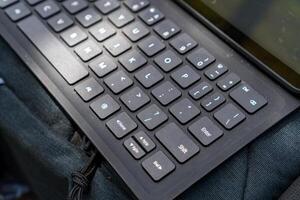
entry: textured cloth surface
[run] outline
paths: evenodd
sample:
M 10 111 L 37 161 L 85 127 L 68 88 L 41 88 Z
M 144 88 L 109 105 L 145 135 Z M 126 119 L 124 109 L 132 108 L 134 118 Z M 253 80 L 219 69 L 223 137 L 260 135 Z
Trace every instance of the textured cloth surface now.
M 72 172 L 81 168 L 88 159 L 81 149 L 67 142 L 75 130 L 71 123 L 43 88 L 13 52 L 4 42 L 0 39 L 0 77 L 4 78 L 6 85 L 0 87 L 0 143 L 6 143 L 33 188 L 40 198 L 44 200 L 56 200 L 65 199 L 68 188 L 68 183 Z M 294 113 L 236 154 L 180 196 L 179 199 L 267 199 L 278 198 L 292 183 L 300 174 L 300 110 Z M 106 162 L 103 167 L 98 170 L 86 199 L 132 199 L 118 176 L 110 168 Z

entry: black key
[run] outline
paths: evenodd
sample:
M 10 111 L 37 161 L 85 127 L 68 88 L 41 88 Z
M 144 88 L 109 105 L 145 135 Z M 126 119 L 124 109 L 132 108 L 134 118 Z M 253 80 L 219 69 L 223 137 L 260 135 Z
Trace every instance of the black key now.
M 184 124 L 188 122 L 200 114 L 200 110 L 189 100 L 186 98 L 184 99 L 183 99 L 171 107 L 169 110 L 177 120 Z
M 171 39 L 170 44 L 178 53 L 183 54 L 184 54 L 196 47 L 198 44 L 192 37 L 185 33 L 183 33 L 172 40 Z
M 222 94 L 221 96 L 221 94 L 217 92 L 215 93 L 209 97 L 205 99 L 201 102 L 202 107 L 207 111 L 211 111 L 213 110 L 225 102 L 226 100 Z
M 180 69 L 171 74 L 172 79 L 179 85 L 183 88 L 186 88 L 190 86 L 199 80 L 200 80 L 200 75 L 191 68 L 191 67 L 187 65 L 180 68 Z
M 148 0 L 125 0 L 124 3 L 132 12 L 137 12 L 148 6 L 150 4 Z
M 83 0 L 67 0 L 63 2 L 63 6 L 64 6 L 66 10 L 72 14 L 78 13 L 78 12 L 83 10 L 88 7 L 88 5 L 87 1 Z
M 160 81 L 163 80 L 164 77 L 163 76 L 156 68 L 151 65 L 149 65 L 141 70 L 135 74 L 135 78 L 146 88 L 150 88 L 151 87 Z
M 173 52 L 169 50 L 168 50 L 163 53 L 155 58 L 154 61 L 163 71 L 168 72 L 180 65 L 182 62 L 182 60 Z
M 76 15 L 76 19 L 79 21 L 82 26 L 86 28 L 100 21 L 101 20 L 101 16 L 98 13 L 94 8 L 91 8 L 87 9 Z
M 170 173 L 175 169 L 175 166 L 162 151 L 158 151 L 150 157 L 143 161 L 142 164 L 143 167 L 146 171 L 151 177 L 154 181 L 159 181 Z
M 100 119 L 105 119 L 120 109 L 120 105 L 110 96 L 108 95 L 106 95 L 98 99 L 90 105 L 90 107 Z
M 234 86 L 240 82 L 240 78 L 234 73 L 230 73 L 230 74 L 226 76 L 226 77 L 221 80 L 217 82 L 218 87 L 222 89 L 224 91 L 226 91 L 230 89 Z
M 236 126 L 240 123 L 246 118 L 244 114 L 232 104 L 228 104 L 222 108 L 214 114 L 214 117 L 227 129 L 231 129 Z
M 192 64 L 198 69 L 203 69 L 215 61 L 215 57 L 212 55 L 206 50 L 202 48 L 200 48 L 189 55 L 187 56 L 187 60 Z
M 17 21 L 22 19 L 26 17 L 31 14 L 31 11 L 21 2 L 19 3 L 18 3 L 6 9 L 5 12 L 12 21 Z
M 139 159 L 143 157 L 145 154 L 144 150 L 131 138 L 128 139 L 124 141 L 124 145 L 126 148 L 131 154 L 135 159 Z
M 102 93 L 103 93 L 104 90 L 102 86 L 93 78 L 89 78 L 81 83 L 75 87 L 75 90 L 84 101 L 88 101 L 92 99 Z
M 39 15 L 43 18 L 48 18 L 54 15 L 60 11 L 60 9 L 57 4 L 53 1 L 52 0 L 48 0 L 36 6 L 35 9 Z
M 170 152 L 178 161 L 178 162 L 183 163 L 185 162 L 199 152 L 200 149 L 175 123 L 171 123 L 166 126 L 157 132 L 155 135 L 158 139 Z
M 95 36 L 95 38 L 98 42 L 102 42 L 115 34 L 116 34 L 116 30 L 108 23 L 107 22 L 103 22 L 96 25 L 89 29 L 89 31 L 94 38 Z
M 124 9 L 120 9 L 116 11 L 109 15 L 109 19 L 115 26 L 119 28 L 124 26 L 134 20 L 134 16 L 128 11 Z
M 149 102 L 150 102 L 150 99 L 140 88 L 136 87 L 132 89 L 131 90 L 124 94 L 120 97 L 121 101 L 132 111 L 136 111 L 137 110 Z
M 61 34 L 62 39 L 71 47 L 72 47 L 87 39 L 87 37 L 88 37 L 86 33 L 82 31 L 79 27 L 75 26 L 65 31 Z
M 149 30 L 141 23 L 139 22 L 135 22 L 127 26 L 123 29 L 123 33 L 132 41 L 135 42 L 139 40 L 144 37 L 150 33 Z
M 95 6 L 104 14 L 107 14 L 115 10 L 120 7 L 120 2 L 117 0 L 99 0 L 95 2 Z
M 214 80 L 218 78 L 228 71 L 228 69 L 225 65 L 218 63 L 220 64 L 217 64 L 211 67 L 204 73 L 210 80 Z
M 121 138 L 133 131 L 133 130 L 137 128 L 137 124 L 124 112 L 123 112 L 111 119 L 106 123 L 106 125 L 110 130 L 117 138 Z
M 139 132 L 134 135 L 135 140 L 139 143 L 146 152 L 149 152 L 153 150 L 156 146 L 153 141 L 149 138 L 147 134 L 142 131 Z
M 129 42 L 123 37 L 118 35 L 112 38 L 104 43 L 104 47 L 114 56 L 118 56 L 131 48 L 131 46 Z
M 138 46 L 145 54 L 149 56 L 153 56 L 164 49 L 165 48 L 165 44 L 160 41 L 157 37 L 153 36 L 149 36 L 149 37 L 145 39 L 141 42 L 138 45 Z
M 5 8 L 19 1 L 17 0 L 0 0 L 0 8 Z
M 53 66 L 69 84 L 73 84 L 80 80 L 89 74 L 83 65 L 75 59 L 75 58 L 52 33 L 47 29 L 43 23 L 39 21 L 37 17 L 33 16 L 19 22 L 18 26 L 23 32 L 41 52 Z
M 204 146 L 208 146 L 209 145 L 223 135 L 223 131 L 217 126 L 207 117 L 203 117 L 191 125 L 188 129 Z
M 163 123 L 168 119 L 168 117 L 157 105 L 153 104 L 144 110 L 140 112 L 137 116 L 137 117 L 149 130 L 153 130 L 154 129 Z
M 48 20 L 48 24 L 52 27 L 55 32 L 60 32 L 73 25 L 73 22 L 71 18 L 69 17 L 64 13 L 60 13 L 60 14 L 54 16 Z
M 153 90 L 152 89 L 152 94 L 163 106 L 167 105 L 181 96 L 181 92 L 172 84 L 168 81 L 164 83 L 157 87 Z
M 36 5 L 36 4 L 41 2 L 44 0 L 25 0 L 29 3 L 28 4 L 32 5 Z
M 181 31 L 181 30 L 175 23 L 168 19 L 163 21 L 154 27 L 154 31 L 158 34 L 164 39 L 166 40 L 172 37 Z
M 104 78 L 104 83 L 116 94 L 120 93 L 121 92 L 133 84 L 133 81 L 121 70 L 114 73 L 105 79 Z
M 135 50 L 132 51 L 127 53 L 123 55 L 119 58 L 119 62 L 124 66 L 124 68 L 130 72 L 131 72 L 141 67 L 147 63 L 147 60 L 139 53 Z
M 101 48 L 94 42 L 90 40 L 83 43 L 77 47 L 76 46 L 75 50 L 74 50 L 77 55 L 85 62 L 90 60 L 98 55 L 103 52 L 102 51 Z
M 118 68 L 117 67 L 117 66 L 111 58 L 105 55 L 98 58 L 90 63 L 89 66 L 94 72 L 97 76 L 101 78 L 108 74 Z
M 190 95 L 193 99 L 198 100 L 213 90 L 212 86 L 208 83 L 206 82 L 202 82 L 191 90 L 189 92 Z
M 250 86 L 248 84 L 244 83 L 230 93 L 231 98 L 232 98 L 248 112 L 252 114 L 254 113 L 267 104 L 267 100 Z
M 151 7 L 149 8 L 148 8 L 140 13 L 139 12 L 139 16 L 146 24 L 151 25 L 152 25 L 158 22 L 164 18 L 164 14 L 160 12 L 157 8 Z

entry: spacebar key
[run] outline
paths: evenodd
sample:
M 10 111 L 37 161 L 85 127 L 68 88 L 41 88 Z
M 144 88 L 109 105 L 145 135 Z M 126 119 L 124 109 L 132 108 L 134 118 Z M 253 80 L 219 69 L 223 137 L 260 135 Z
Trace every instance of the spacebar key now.
M 18 26 L 21 30 L 31 41 L 40 51 L 53 66 L 69 84 L 73 84 L 88 75 L 88 72 L 81 63 L 78 62 L 73 56 L 61 43 L 45 26 L 37 17 L 32 16 L 18 23 Z

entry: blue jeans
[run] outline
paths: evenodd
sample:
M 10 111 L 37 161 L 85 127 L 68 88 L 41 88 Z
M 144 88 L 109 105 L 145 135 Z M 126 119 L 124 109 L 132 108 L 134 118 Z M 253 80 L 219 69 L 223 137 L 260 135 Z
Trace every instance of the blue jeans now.
M 0 39 L 0 76 L 6 81 L 5 85 L 0 86 L 0 143 L 6 144 L 29 182 L 40 199 L 47 200 L 58 200 L 65 199 L 69 188 L 71 173 L 84 166 L 88 158 L 80 147 L 70 143 L 70 139 L 76 130 L 72 124 L 67 118 L 56 103 L 52 100 L 44 89 L 2 39 Z M 179 199 L 268 199 L 278 198 L 300 174 L 300 111 L 296 111 L 236 154 L 194 185 L 180 196 Z M 105 161 L 103 166 L 98 169 L 92 183 L 90 190 L 85 199 L 132 199 L 127 188 Z

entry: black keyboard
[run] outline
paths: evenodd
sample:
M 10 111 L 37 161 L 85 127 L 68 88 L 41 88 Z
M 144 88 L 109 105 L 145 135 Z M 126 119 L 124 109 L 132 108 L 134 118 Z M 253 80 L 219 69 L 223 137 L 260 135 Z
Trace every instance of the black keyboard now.
M 245 81 L 234 71 L 199 41 L 195 39 L 178 24 L 165 16 L 158 7 L 152 6 L 148 0 L 100 0 L 93 2 L 82 0 L 67 0 L 63 1 L 43 0 L 0 0 L 0 7 L 10 19 L 52 65 L 68 85 L 68 89 L 74 92 L 81 100 L 79 106 L 88 108 L 84 115 L 89 117 L 106 127 L 109 132 L 110 136 L 101 136 L 102 132 L 98 132 L 99 137 L 103 137 L 104 143 L 117 143 L 127 154 L 122 159 L 128 160 L 137 170 L 137 180 L 145 181 L 147 186 L 164 184 L 179 180 L 177 173 L 183 178 L 182 172 L 194 173 L 198 169 L 195 165 L 199 159 L 208 159 L 206 153 L 215 145 L 225 148 L 222 139 L 227 133 L 226 141 L 236 139 L 230 133 L 244 123 L 267 104 L 266 98 L 258 92 Z M 144 188 L 143 194 L 136 184 L 128 185 L 139 198 L 150 198 L 145 196 L 152 193 L 151 188 Z M 121 175 L 123 171 L 121 165 L 112 164 Z M 109 158 L 106 153 L 106 158 L 116 163 L 115 159 L 121 158 Z M 97 140 L 94 135 L 92 139 L 98 148 Z M 122 176 L 126 183 L 130 177 Z M 117 149 L 111 149 L 111 151 L 124 151 Z M 190 185 L 195 181 L 190 181 L 186 186 Z M 162 192 L 156 189 L 154 193 Z M 168 184 L 170 188 L 174 187 Z

